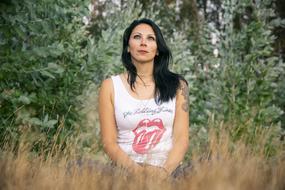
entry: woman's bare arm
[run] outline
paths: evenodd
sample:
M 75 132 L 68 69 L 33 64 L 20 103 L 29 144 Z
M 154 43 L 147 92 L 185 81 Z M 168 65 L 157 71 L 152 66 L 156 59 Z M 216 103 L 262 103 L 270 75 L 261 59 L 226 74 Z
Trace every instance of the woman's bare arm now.
M 184 158 L 186 151 L 187 153 L 189 142 L 189 89 L 187 85 L 184 81 L 181 81 L 179 90 L 177 91 L 176 98 L 176 109 L 173 130 L 173 146 L 163 167 L 169 172 L 169 174 L 173 172 L 179 165 Z
M 141 167 L 137 164 L 121 149 L 117 143 L 117 130 L 115 122 L 114 104 L 113 97 L 114 92 L 113 88 L 113 84 L 111 79 L 107 79 L 105 80 L 104 80 L 101 86 L 99 94 L 99 113 L 100 127 L 103 146 L 104 150 L 109 157 L 118 165 L 132 170 L 137 171 L 141 169 Z

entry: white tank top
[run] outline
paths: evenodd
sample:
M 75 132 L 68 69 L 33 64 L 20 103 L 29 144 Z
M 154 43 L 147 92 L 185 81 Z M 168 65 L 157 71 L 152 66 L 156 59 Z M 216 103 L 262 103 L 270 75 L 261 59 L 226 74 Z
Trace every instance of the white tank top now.
M 166 160 L 169 152 L 172 147 L 172 137 L 176 98 L 164 103 L 157 105 L 154 98 L 146 100 L 139 100 L 130 95 L 125 87 L 122 80 L 119 75 L 111 77 L 113 82 L 114 90 L 114 103 L 115 117 L 118 134 L 117 141 L 118 145 L 122 148 L 122 150 L 128 154 L 131 159 L 138 163 L 150 164 L 157 166 L 162 166 Z

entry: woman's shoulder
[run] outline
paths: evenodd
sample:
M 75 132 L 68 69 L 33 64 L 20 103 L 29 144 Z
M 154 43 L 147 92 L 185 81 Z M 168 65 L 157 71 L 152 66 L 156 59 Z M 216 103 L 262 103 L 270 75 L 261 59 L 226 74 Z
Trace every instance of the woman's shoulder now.
M 100 87 L 100 92 L 103 92 L 105 95 L 105 93 L 109 93 L 113 91 L 113 84 L 112 77 L 107 77 L 109 78 L 104 79 L 101 84 Z
M 189 92 L 188 82 L 183 78 L 180 78 L 179 80 L 179 84 L 176 92 L 176 96 L 177 98 L 181 96 L 182 94 L 182 96 L 186 96 Z
M 112 75 L 103 80 L 101 84 L 101 88 L 106 88 L 110 89 L 108 88 L 113 88 L 113 80 L 115 80 L 115 79 L 124 75 L 124 73 L 118 73 L 120 74 Z
M 180 78 L 179 81 L 179 88 L 188 87 L 188 83 L 184 78 Z
M 109 77 L 105 79 L 104 79 L 101 84 L 101 88 L 104 87 L 112 85 L 112 79 L 113 78 Z

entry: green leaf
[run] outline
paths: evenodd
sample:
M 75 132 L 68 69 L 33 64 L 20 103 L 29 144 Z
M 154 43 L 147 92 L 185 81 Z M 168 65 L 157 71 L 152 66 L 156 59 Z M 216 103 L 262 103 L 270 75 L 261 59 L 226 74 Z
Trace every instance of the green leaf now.
M 50 120 L 47 122 L 47 126 L 51 127 L 49 128 L 53 127 L 55 127 L 53 126 L 59 122 L 56 120 Z
M 21 95 L 18 99 L 18 101 L 28 105 L 29 104 L 31 103 L 31 100 L 29 99 L 30 98 L 24 95 Z
M 44 76 L 46 76 L 50 78 L 55 79 L 55 76 L 50 73 L 50 72 L 45 70 L 41 70 L 40 73 Z
M 42 125 L 42 121 L 35 117 L 31 118 L 28 120 L 30 124 L 40 126 Z
M 49 54 L 48 50 L 46 49 L 48 48 L 39 47 L 35 47 L 37 48 L 33 48 L 33 53 L 40 57 L 46 58 Z
M 49 64 L 48 62 L 48 67 L 49 71 L 53 72 L 54 73 L 60 74 L 64 72 L 65 71 L 64 68 L 59 65 L 55 63 L 50 62 Z

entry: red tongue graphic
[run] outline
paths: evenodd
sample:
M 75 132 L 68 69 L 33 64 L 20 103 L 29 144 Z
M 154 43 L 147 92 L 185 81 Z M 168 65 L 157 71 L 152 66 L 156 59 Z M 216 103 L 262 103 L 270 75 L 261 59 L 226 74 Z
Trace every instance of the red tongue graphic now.
M 144 119 L 139 122 L 137 126 L 133 131 L 135 135 L 134 141 L 132 146 L 134 151 L 139 154 L 145 154 L 151 149 L 155 147 L 159 142 L 162 136 L 165 131 L 161 118 L 157 118 L 152 120 L 152 121 L 148 119 Z

